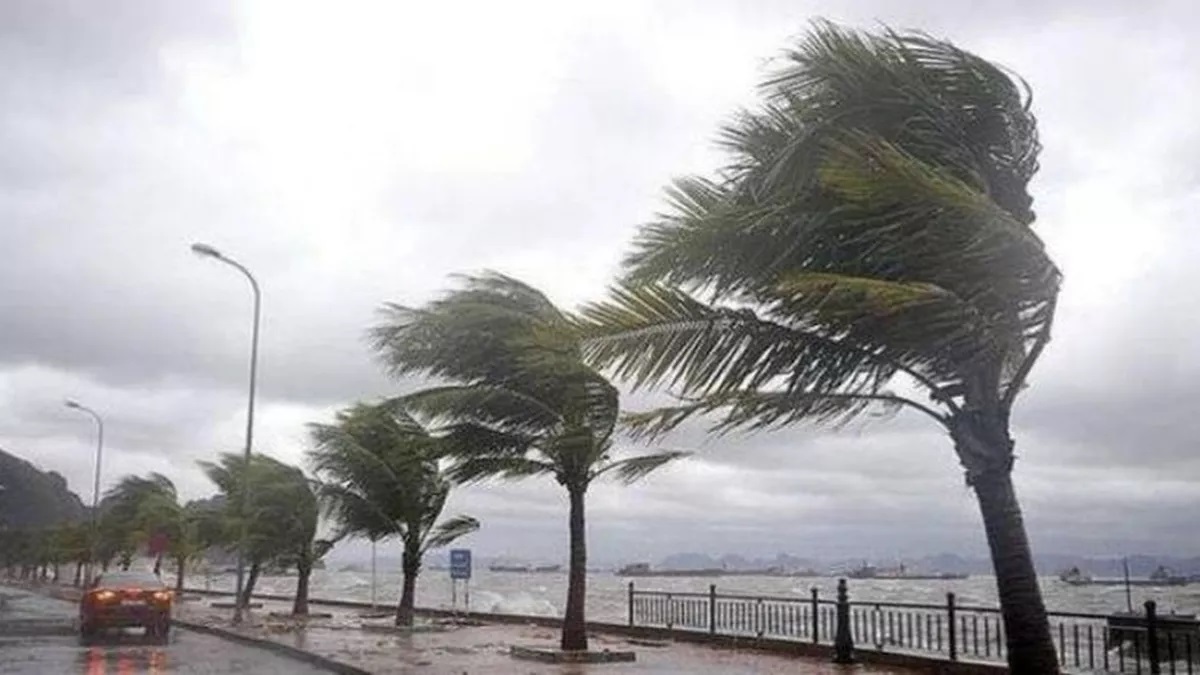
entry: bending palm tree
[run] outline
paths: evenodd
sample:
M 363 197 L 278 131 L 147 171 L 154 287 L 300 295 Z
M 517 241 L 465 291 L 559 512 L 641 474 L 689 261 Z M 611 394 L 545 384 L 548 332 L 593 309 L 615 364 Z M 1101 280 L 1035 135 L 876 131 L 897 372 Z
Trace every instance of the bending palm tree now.
M 385 320 L 374 332 L 376 346 L 395 375 L 416 373 L 446 378 L 454 383 L 404 397 L 405 405 L 447 427 L 443 439 L 453 460 L 449 475 L 458 482 L 471 482 L 493 477 L 509 479 L 550 475 L 568 491 L 570 552 L 568 594 L 561 641 L 562 650 L 587 650 L 585 623 L 586 568 L 585 494 L 592 481 L 608 472 L 630 483 L 685 453 L 667 452 L 615 460 L 611 455 L 612 439 L 619 412 L 619 393 L 606 379 L 582 363 L 574 319 L 558 310 L 542 293 L 516 280 L 495 274 L 467 278 L 465 287 L 419 310 L 390 304 L 385 311 Z
M 246 531 L 246 558 L 250 564 L 249 574 L 242 590 L 242 601 L 248 604 L 264 565 L 280 558 L 294 563 L 296 547 L 310 545 L 315 533 L 316 506 L 304 475 L 299 469 L 262 454 L 252 454 L 249 464 L 241 454 L 223 452 L 218 463 L 202 461 L 198 463 L 209 479 L 215 483 L 224 495 L 224 539 L 227 544 L 238 544 L 239 520 L 244 513 L 248 519 Z M 251 508 L 243 510 L 240 506 L 243 485 L 247 485 Z M 305 575 L 298 583 L 298 591 L 306 589 L 308 579 Z M 309 510 L 305 513 L 306 493 Z
M 218 517 L 216 513 L 195 502 L 182 505 L 177 501 L 173 486 L 171 490 L 148 496 L 139 506 L 137 518 L 144 533 L 166 537 L 165 549 L 156 552 L 156 572 L 161 571 L 161 561 L 164 554 L 170 557 L 176 567 L 175 589 L 179 592 L 183 590 L 187 564 L 202 554 L 218 540 L 211 534 L 214 529 L 212 522 Z
M 321 481 L 317 491 L 328 513 L 339 526 L 338 537 L 350 535 L 364 536 L 373 542 L 395 536 L 403 542 L 402 572 L 403 588 L 396 615 L 396 625 L 413 625 L 415 586 L 424 553 L 447 544 L 479 528 L 478 520 L 462 515 L 437 523 L 450 490 L 450 483 L 439 470 L 438 459 L 444 451 L 443 441 L 432 436 L 413 418 L 397 406 L 359 404 L 338 414 L 334 425 L 311 424 L 310 431 L 316 447 L 308 456 Z
M 122 564 L 124 568 L 128 567 L 137 548 L 148 541 L 161 523 L 147 508 L 168 503 L 177 505 L 177 493 L 173 482 L 163 474 L 153 473 L 145 477 L 134 475 L 126 475 L 104 495 L 109 507 L 106 514 L 110 530 L 120 532 Z M 160 573 L 163 551 L 155 551 L 154 574 Z
M 674 184 L 672 213 L 643 229 L 627 262 L 628 276 L 608 302 L 587 308 L 590 359 L 639 385 L 670 384 L 690 400 L 684 405 L 635 416 L 631 422 L 644 434 L 657 437 L 694 415 L 722 412 L 717 430 L 760 429 L 800 422 L 840 423 L 870 409 L 911 409 L 929 417 L 948 432 L 981 509 L 997 579 L 1013 673 L 1057 673 L 1056 657 L 1011 476 L 1014 454 L 1008 425 L 1014 402 L 1049 337 L 1061 275 L 1030 228 L 1034 218 L 1026 185 L 1036 170 L 1039 146 L 1027 96 L 1003 71 L 978 57 L 923 35 L 864 35 L 821 23 L 787 58 L 787 67 L 765 83 L 765 101 L 760 110 L 742 113 L 721 135 L 732 158 L 718 181 L 688 178 Z M 894 383 L 928 397 L 908 396 L 887 388 Z

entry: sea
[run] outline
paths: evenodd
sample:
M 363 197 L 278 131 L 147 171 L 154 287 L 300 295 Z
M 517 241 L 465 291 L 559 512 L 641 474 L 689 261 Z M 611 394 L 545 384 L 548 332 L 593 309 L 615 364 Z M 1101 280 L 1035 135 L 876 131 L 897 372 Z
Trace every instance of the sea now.
M 475 611 L 561 617 L 566 598 L 567 572 L 497 572 L 475 569 L 471 580 L 452 585 L 447 569 L 425 569 L 418 578 L 415 601 L 419 607 L 467 609 Z M 718 593 L 808 599 L 814 587 L 822 598 L 835 599 L 837 579 L 830 577 L 737 576 L 719 577 L 621 577 L 610 571 L 588 572 L 587 609 L 589 620 L 623 622 L 627 619 L 627 594 L 631 580 L 636 589 L 707 593 L 713 583 Z M 995 580 L 990 574 L 950 580 L 890 580 L 878 579 L 848 580 L 849 595 L 852 601 L 902 602 L 944 605 L 948 591 L 956 593 L 958 605 L 998 607 Z M 309 593 L 312 598 L 376 602 L 381 606 L 395 606 L 402 586 L 399 570 L 379 568 L 373 581 L 369 570 L 354 569 L 314 570 Z M 1045 575 L 1039 579 L 1049 611 L 1105 613 L 1127 610 L 1125 586 L 1075 586 Z M 1180 613 L 1200 614 L 1200 583 L 1169 587 L 1132 587 L 1130 600 L 1137 609 L 1146 600 L 1156 600 L 1159 614 Z M 255 592 L 292 596 L 296 587 L 295 575 L 260 577 Z M 232 590 L 235 584 L 233 573 L 188 577 L 187 586 L 212 590 Z

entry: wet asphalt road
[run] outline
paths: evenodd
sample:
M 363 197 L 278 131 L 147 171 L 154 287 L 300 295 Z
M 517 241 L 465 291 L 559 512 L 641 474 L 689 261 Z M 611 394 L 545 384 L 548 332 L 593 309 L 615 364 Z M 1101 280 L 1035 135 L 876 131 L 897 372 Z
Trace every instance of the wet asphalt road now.
M 0 675 L 50 675 L 80 673 L 86 675 L 153 673 L 207 674 L 246 673 L 305 675 L 328 672 L 283 656 L 209 636 L 178 629 L 173 630 L 168 644 L 162 645 L 146 640 L 138 630 L 115 633 L 90 645 L 82 644 L 76 634 L 73 620 L 77 612 L 75 604 L 48 598 L 17 589 L 0 586 Z

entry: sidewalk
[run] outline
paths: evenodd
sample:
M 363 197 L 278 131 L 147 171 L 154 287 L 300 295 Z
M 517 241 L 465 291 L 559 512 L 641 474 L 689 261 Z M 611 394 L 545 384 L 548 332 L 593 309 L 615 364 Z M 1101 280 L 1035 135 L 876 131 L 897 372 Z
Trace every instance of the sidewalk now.
M 513 659 L 507 652 L 511 646 L 555 646 L 558 640 L 557 630 L 537 626 L 504 624 L 456 625 L 446 622 L 421 622 L 416 629 L 401 631 L 393 626 L 389 610 L 383 608 L 384 618 L 363 618 L 358 611 L 313 604 L 311 611 L 333 614 L 326 618 L 297 619 L 280 615 L 290 612 L 290 603 L 262 601 L 262 609 L 252 610 L 246 622 L 237 628 L 230 624 L 231 610 L 210 607 L 215 598 L 202 598 L 178 603 L 177 614 L 181 619 L 291 646 L 375 673 L 414 673 L 448 675 L 507 673 L 535 674 L 632 673 L 717 675 L 739 673 L 783 674 L 910 673 L 914 671 L 876 666 L 836 666 L 824 661 L 757 652 L 714 648 L 686 643 L 633 641 L 622 637 L 599 634 L 590 635 L 591 649 L 632 650 L 638 654 L 635 663 L 588 665 L 551 665 Z

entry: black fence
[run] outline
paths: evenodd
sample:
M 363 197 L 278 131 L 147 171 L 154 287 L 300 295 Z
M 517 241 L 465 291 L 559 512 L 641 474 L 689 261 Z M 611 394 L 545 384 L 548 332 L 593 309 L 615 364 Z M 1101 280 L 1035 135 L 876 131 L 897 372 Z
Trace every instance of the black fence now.
M 642 590 L 628 584 L 628 623 L 632 626 L 662 627 L 673 630 L 706 632 L 717 635 L 784 639 L 834 645 L 838 660 L 849 660 L 853 650 L 891 651 L 956 661 L 1006 662 L 1007 650 L 1002 619 L 999 609 L 958 604 L 954 593 L 948 593 L 945 605 L 909 603 L 852 601 L 842 579 L 837 599 L 822 598 L 814 587 L 808 597 L 773 597 L 718 593 L 715 584 L 706 593 Z M 1200 621 L 1157 614 L 1155 601 L 1146 601 L 1143 612 L 1103 614 L 1049 612 L 1051 630 L 1062 668 L 1071 672 L 1200 674 Z

